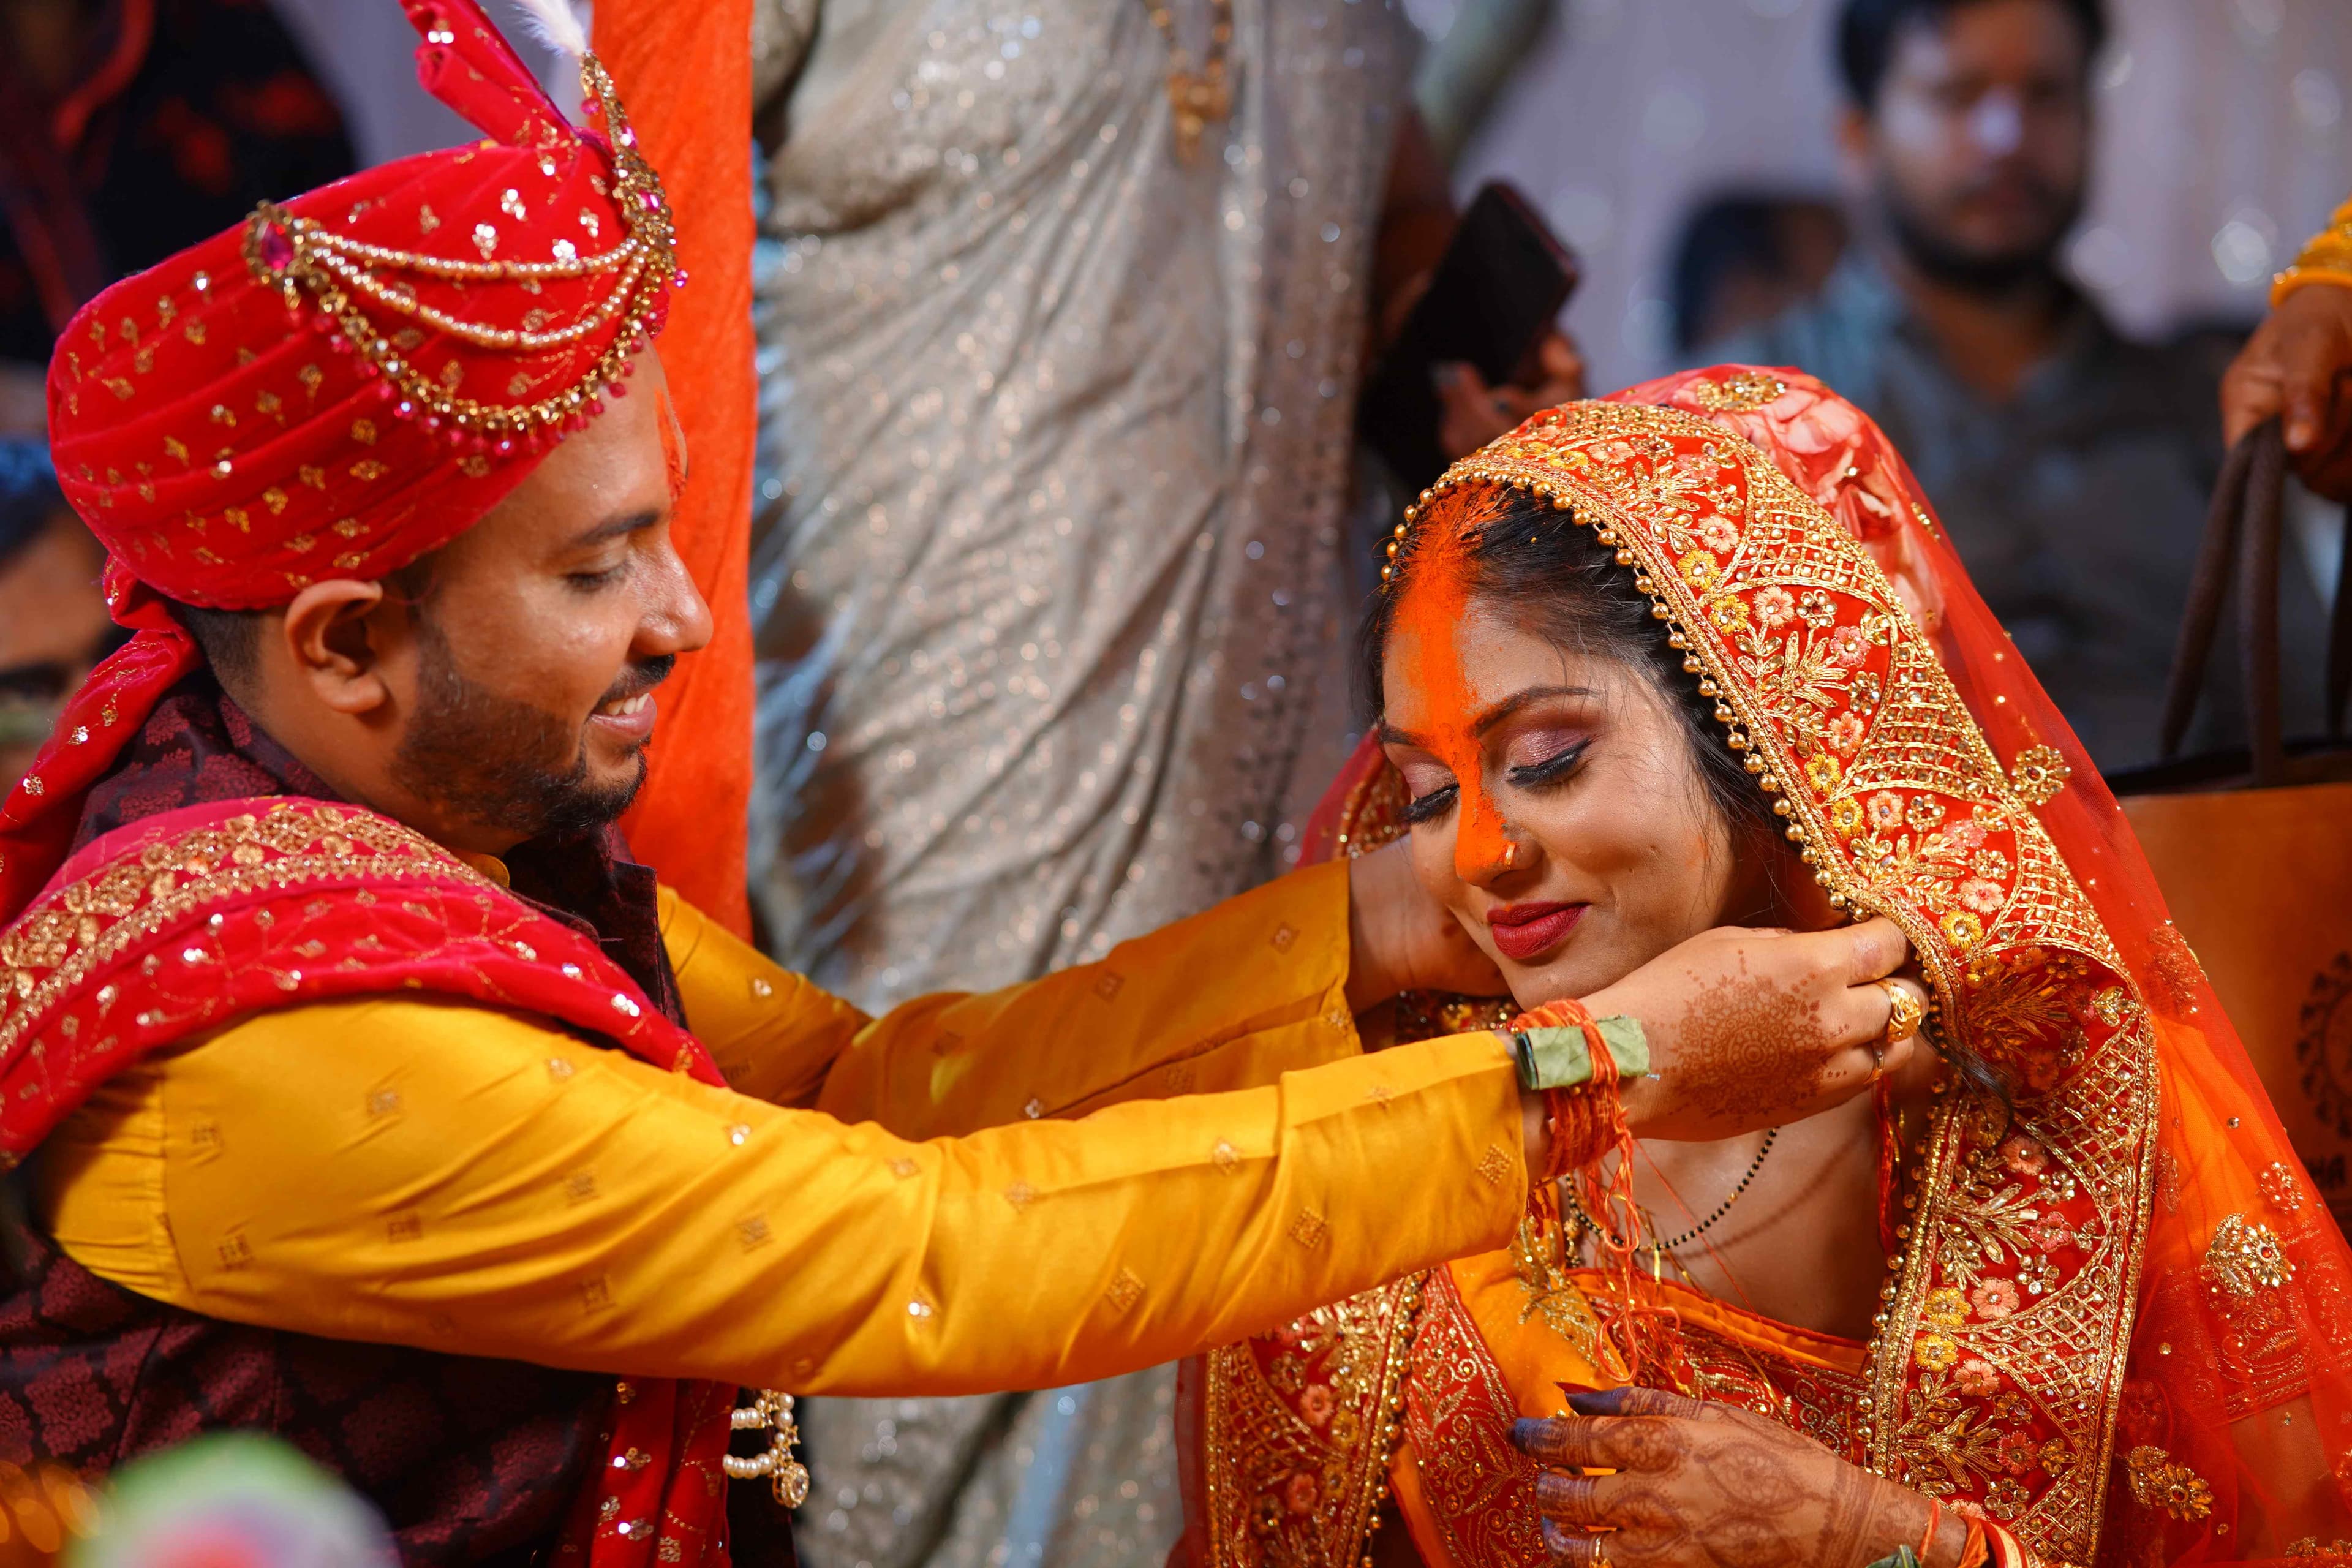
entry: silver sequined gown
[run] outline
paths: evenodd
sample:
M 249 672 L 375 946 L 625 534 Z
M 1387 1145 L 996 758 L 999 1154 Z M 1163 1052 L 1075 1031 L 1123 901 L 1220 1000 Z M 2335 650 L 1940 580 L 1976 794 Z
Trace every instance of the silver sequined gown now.
M 1143 0 L 849 0 L 814 20 L 805 0 L 766 0 L 758 58 L 771 80 L 801 67 L 767 185 L 759 294 L 763 457 L 751 585 L 761 676 L 752 882 L 780 960 L 871 1009 L 931 988 L 997 986 L 1084 959 L 1272 875 L 1339 759 L 1346 724 L 1351 412 L 1368 310 L 1371 237 L 1404 88 L 1410 32 L 1381 0 L 1233 0 L 1234 113 L 1180 163 L 1166 98 L 1171 53 Z M 1001 1399 L 815 1402 L 803 1419 L 815 1484 L 801 1549 L 815 1568 L 1159 1565 L 1178 1531 L 1170 1368 L 1078 1388 Z M 1180 37 L 1198 60 L 1212 22 L 1207 0 L 1171 0 Z

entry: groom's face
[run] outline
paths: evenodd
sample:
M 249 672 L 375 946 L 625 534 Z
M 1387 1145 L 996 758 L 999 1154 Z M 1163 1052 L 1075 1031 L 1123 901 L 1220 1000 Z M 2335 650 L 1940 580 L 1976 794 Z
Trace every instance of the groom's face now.
M 655 693 L 679 655 L 705 645 L 711 616 L 670 537 L 671 505 L 683 476 L 675 421 L 657 360 L 646 353 L 626 395 L 558 448 L 496 509 L 432 559 L 407 622 L 409 636 L 386 673 L 401 689 L 405 719 L 393 766 L 403 789 L 451 820 L 519 837 L 610 820 L 625 809 L 644 780 L 657 708 Z

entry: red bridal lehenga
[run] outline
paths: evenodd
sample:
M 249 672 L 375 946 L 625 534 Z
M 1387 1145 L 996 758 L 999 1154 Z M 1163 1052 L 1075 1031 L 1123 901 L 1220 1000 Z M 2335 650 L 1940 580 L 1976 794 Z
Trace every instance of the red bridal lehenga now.
M 1896 920 L 1916 950 L 1936 997 L 1928 1029 L 2000 1067 L 2011 1101 L 1947 1074 L 1927 1115 L 1902 1121 L 1882 1101 L 1881 1310 L 1867 1343 L 1781 1324 L 1667 1280 L 1634 1286 L 1669 1336 L 1637 1381 L 1750 1407 L 1982 1521 L 1997 1562 L 2137 1567 L 2352 1554 L 2352 1328 L 2346 1243 L 2307 1180 L 2111 795 L 1970 582 L 1906 465 L 1864 415 L 1796 373 L 1718 366 L 1542 414 L 1451 470 L 1415 526 L 1454 527 L 1477 490 L 1503 485 L 1546 495 L 1618 548 L 1630 591 L 1652 597 L 1696 680 L 1713 681 L 1727 739 L 1793 827 L 1833 903 Z M 1187 1381 L 1188 1552 L 1195 1568 L 1353 1568 L 1388 1506 L 1436 1568 L 1544 1563 L 1528 1463 L 1507 1440 L 1514 1416 L 1560 1413 L 1559 1383 L 1605 1386 L 1633 1378 L 1609 1330 L 1627 1289 L 1579 1266 L 1555 1219 L 1538 1213 L 1510 1251 L 1473 1258 L 1334 1306 L 1192 1364 Z M 1369 746 L 1336 783 L 1310 835 L 1309 855 L 1356 854 L 1401 835 L 1402 781 Z

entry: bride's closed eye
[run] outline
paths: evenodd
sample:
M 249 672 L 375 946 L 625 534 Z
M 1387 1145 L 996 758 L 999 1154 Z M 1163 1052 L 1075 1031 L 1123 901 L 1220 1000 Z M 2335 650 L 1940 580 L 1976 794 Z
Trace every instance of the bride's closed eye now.
M 1450 809 L 1459 795 L 1458 784 L 1448 782 L 1414 795 L 1407 803 L 1402 813 L 1404 822 L 1410 826 L 1438 820 Z
M 1574 774 L 1591 749 L 1591 737 L 1580 737 L 1530 762 L 1510 765 L 1504 777 L 1514 788 L 1540 789 L 1563 783 Z M 1414 792 L 1401 814 L 1408 826 L 1439 820 L 1454 806 L 1459 796 L 1458 783 L 1440 770 L 1428 770 L 1440 775 L 1444 782 L 1432 779 L 1425 784 L 1414 775 L 1420 769 L 1404 769 L 1408 789 Z
M 1574 773 L 1592 744 L 1590 737 L 1582 736 L 1532 762 L 1512 765 L 1505 776 L 1516 787 L 1540 788 L 1562 782 Z

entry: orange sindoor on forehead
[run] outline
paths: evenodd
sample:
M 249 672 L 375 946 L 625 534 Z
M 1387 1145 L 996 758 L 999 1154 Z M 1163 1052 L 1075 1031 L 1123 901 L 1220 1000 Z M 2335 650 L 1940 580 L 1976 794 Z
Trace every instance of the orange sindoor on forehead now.
M 684 434 L 667 388 L 666 385 L 657 395 L 656 412 L 669 496 L 674 504 L 682 494 L 687 480 L 687 461 Z
M 1482 747 L 1473 727 L 1478 703 L 1464 666 L 1460 636 L 1470 607 L 1470 564 L 1465 545 L 1448 525 L 1430 538 L 1415 558 L 1392 620 L 1391 639 L 1400 655 L 1401 674 L 1423 694 L 1431 716 L 1421 737 L 1454 775 L 1458 789 L 1455 847 L 1456 873 L 1467 879 L 1502 862 L 1509 844 L 1503 819 L 1486 785 Z

